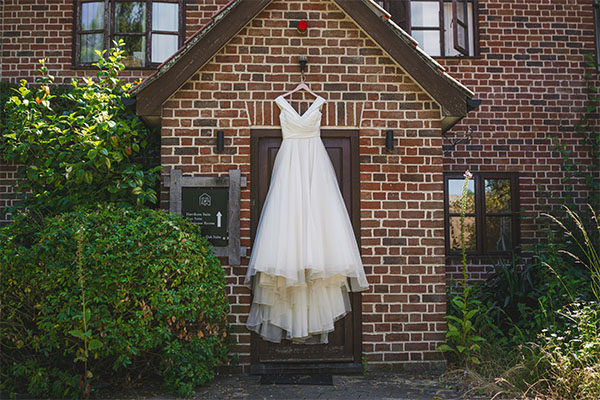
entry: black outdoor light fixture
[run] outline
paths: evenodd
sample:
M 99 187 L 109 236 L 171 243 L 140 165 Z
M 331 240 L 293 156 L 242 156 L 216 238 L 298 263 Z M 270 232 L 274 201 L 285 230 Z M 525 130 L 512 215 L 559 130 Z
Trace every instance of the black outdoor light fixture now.
M 306 57 L 304 56 L 300 56 L 299 61 L 300 66 L 301 70 L 301 79 L 303 83 L 304 81 L 304 75 L 306 67 L 307 61 Z
M 394 146 L 394 134 L 393 130 L 388 130 L 386 133 L 386 146 L 385 146 L 387 150 L 393 150 Z
M 216 151 L 223 151 L 224 149 L 224 131 L 217 131 L 216 134 L 217 138 L 216 145 Z

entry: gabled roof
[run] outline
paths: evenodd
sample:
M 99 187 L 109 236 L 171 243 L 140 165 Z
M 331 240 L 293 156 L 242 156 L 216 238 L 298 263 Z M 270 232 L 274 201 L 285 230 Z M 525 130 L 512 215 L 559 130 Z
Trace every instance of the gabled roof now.
M 349 16 L 401 67 L 434 99 L 441 105 L 444 130 L 448 129 L 468 112 L 472 104 L 471 100 L 474 95 L 471 91 L 447 74 L 444 68 L 418 47 L 418 43 L 390 19 L 390 15 L 371 0 L 332 0 Z M 273 0 L 232 0 L 212 18 L 210 22 L 189 38 L 182 47 L 153 73 L 131 91 L 136 98 L 136 110 L 139 115 L 145 117 L 159 117 L 162 104 L 167 99 L 205 64 L 242 29 Z

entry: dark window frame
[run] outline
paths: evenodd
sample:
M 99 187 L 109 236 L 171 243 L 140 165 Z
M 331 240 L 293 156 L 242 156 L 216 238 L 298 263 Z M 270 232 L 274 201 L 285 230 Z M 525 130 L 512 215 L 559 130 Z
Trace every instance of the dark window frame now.
M 411 35 L 413 30 L 437 30 L 440 32 L 440 49 L 441 55 L 433 57 L 441 59 L 450 58 L 450 59 L 465 58 L 480 58 L 479 32 L 479 16 L 478 12 L 479 6 L 479 0 L 417 0 L 427 2 L 435 2 L 439 3 L 440 10 L 439 14 L 439 24 L 436 29 L 433 27 L 413 27 L 411 23 L 411 8 L 410 4 L 411 0 L 380 0 L 383 4 L 383 8 L 389 11 L 394 21 L 407 32 Z M 452 34 L 455 42 L 454 48 L 460 53 L 456 55 L 447 55 L 444 31 L 444 3 L 452 3 L 452 19 L 456 21 L 456 2 L 472 3 L 472 11 L 473 15 L 471 23 L 473 24 L 473 38 L 468 37 L 468 24 L 466 30 L 467 39 L 466 43 L 469 44 L 472 39 L 473 43 L 473 54 L 465 54 L 465 49 L 461 49 L 456 46 L 457 40 L 457 25 L 454 21 Z M 404 3 L 404 9 L 407 13 L 400 19 L 398 15 L 395 15 L 395 10 L 401 9 L 396 3 Z M 465 3 L 465 13 L 468 20 L 468 9 Z
M 137 2 L 142 2 L 146 3 L 146 31 L 143 33 L 133 33 L 125 34 L 119 33 L 118 36 L 127 36 L 132 35 L 145 36 L 145 58 L 143 66 L 139 66 L 125 67 L 129 70 L 152 70 L 157 68 L 161 63 L 151 61 L 152 33 L 161 34 L 174 32 L 157 31 L 152 30 L 152 4 L 153 2 L 178 4 L 178 50 L 184 44 L 185 38 L 185 0 L 73 0 L 73 27 L 72 50 L 72 69 L 90 69 L 94 68 L 91 62 L 85 63 L 80 61 L 81 51 L 81 36 L 83 32 L 81 25 L 81 6 L 83 3 L 98 2 L 104 2 L 104 28 L 100 30 L 90 31 L 85 31 L 85 33 L 104 33 L 104 49 L 108 49 L 112 46 L 112 42 L 117 34 L 115 30 L 116 3 Z
M 473 174 L 474 187 L 475 191 L 475 212 L 467 214 L 475 217 L 476 239 L 476 249 L 466 251 L 467 255 L 474 256 L 508 256 L 520 252 L 520 216 L 519 175 L 517 172 L 479 172 Z M 490 250 L 485 248 L 486 223 L 485 216 L 510 216 L 512 228 L 511 247 L 508 251 Z M 487 213 L 485 209 L 485 179 L 510 179 L 511 208 L 511 212 L 495 213 Z M 464 180 L 464 174 L 455 172 L 446 172 L 444 175 L 444 216 L 445 238 L 445 246 L 446 256 L 461 256 L 461 250 L 450 248 L 450 216 L 460 216 L 460 213 L 449 213 L 449 179 L 456 179 Z

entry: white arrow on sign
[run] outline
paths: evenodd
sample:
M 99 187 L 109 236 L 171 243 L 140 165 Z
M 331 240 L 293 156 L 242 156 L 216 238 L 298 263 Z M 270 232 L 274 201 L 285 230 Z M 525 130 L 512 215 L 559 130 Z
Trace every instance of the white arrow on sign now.
M 220 211 L 216 214 L 217 218 L 217 227 L 221 227 L 221 220 L 222 214 Z

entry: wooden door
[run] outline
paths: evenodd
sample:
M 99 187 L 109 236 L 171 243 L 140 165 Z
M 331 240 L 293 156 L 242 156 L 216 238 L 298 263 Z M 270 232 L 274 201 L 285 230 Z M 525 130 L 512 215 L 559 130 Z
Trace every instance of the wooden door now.
M 290 341 L 284 340 L 278 344 L 262 340 L 259 335 L 253 333 L 251 347 L 251 373 L 268 373 L 273 370 L 279 371 L 290 370 L 306 372 L 328 370 L 332 372 L 350 372 L 360 368 L 361 354 L 361 310 L 360 293 L 351 293 L 352 312 L 335 323 L 335 331 L 329 334 L 329 344 L 294 344 Z M 321 136 L 335 170 L 340 188 L 352 222 L 357 241 L 360 245 L 359 167 L 358 152 L 358 132 L 346 130 L 323 130 Z M 251 235 L 253 241 L 260 215 L 268 190 L 274 161 L 281 144 L 281 131 L 277 130 L 252 130 L 251 137 Z

